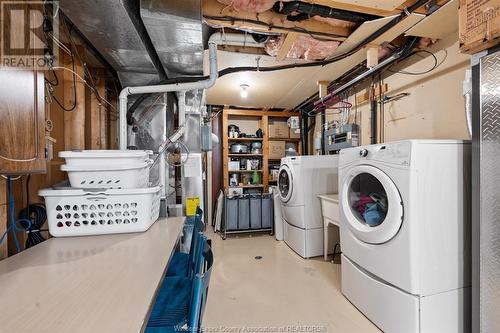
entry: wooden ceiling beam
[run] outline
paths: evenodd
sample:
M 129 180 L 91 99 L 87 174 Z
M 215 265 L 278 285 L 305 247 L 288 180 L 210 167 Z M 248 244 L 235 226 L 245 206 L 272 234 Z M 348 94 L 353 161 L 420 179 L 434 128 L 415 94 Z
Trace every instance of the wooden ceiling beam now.
M 293 32 L 289 32 L 286 36 L 284 41 L 276 57 L 276 61 L 281 61 L 285 59 L 288 53 L 297 39 L 299 35 L 299 34 Z
M 220 3 L 216 0 L 203 0 L 203 15 L 206 21 L 210 25 L 219 26 L 231 28 L 246 29 L 257 31 L 283 33 L 295 32 L 299 34 L 311 35 L 319 38 L 343 41 L 352 32 L 352 28 L 341 27 L 337 27 L 314 20 L 306 20 L 298 22 L 287 21 L 286 16 L 271 11 L 267 11 L 262 13 L 251 13 L 235 10 L 231 7 Z
M 398 14 L 402 12 L 404 8 L 410 6 L 418 0 L 407 0 L 400 6 L 393 11 L 376 8 L 367 7 L 358 5 L 340 2 L 333 0 L 301 0 L 308 3 L 321 5 L 333 8 L 350 11 L 379 16 L 388 16 Z M 415 13 L 426 14 L 426 10 L 423 5 L 422 7 L 416 10 Z M 450 0 L 437 0 L 436 4 L 440 6 L 445 4 Z
M 218 50 L 223 51 L 237 53 L 251 54 L 260 55 L 267 55 L 267 54 L 264 49 L 264 48 L 243 46 L 223 45 L 218 45 L 217 48 Z
M 340 2 L 332 0 L 301 0 L 308 3 L 321 5 L 333 8 L 349 11 L 379 16 L 388 16 L 401 13 L 400 10 L 391 11 L 375 8 L 368 7 L 352 4 Z
M 410 6 L 416 2 L 418 0 L 406 0 L 401 6 L 396 9 L 401 11 L 406 7 Z M 422 14 L 427 14 L 427 9 L 423 6 L 415 10 L 415 13 Z M 437 0 L 435 5 L 442 6 L 448 2 L 450 0 Z

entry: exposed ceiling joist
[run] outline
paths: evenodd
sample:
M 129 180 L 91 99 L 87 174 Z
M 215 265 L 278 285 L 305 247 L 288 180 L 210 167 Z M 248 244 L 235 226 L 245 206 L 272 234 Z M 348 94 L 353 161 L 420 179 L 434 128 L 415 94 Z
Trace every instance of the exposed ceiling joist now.
M 342 41 L 352 32 L 351 28 L 333 26 L 314 20 L 306 20 L 298 22 L 287 21 L 286 16 L 271 11 L 267 11 L 262 13 L 251 13 L 234 10 L 231 6 L 227 6 L 218 2 L 217 0 L 203 0 L 203 16 L 209 25 L 265 32 L 284 33 L 294 32 L 325 39 L 337 40 Z
M 415 0 L 406 0 L 402 5 L 397 8 L 397 10 L 402 11 L 407 7 L 415 3 L 417 1 Z M 414 11 L 414 13 L 423 14 L 427 14 L 428 11 L 425 5 L 421 7 Z M 446 4 L 446 3 L 451 0 L 436 0 L 435 3 L 436 6 L 442 6 Z
M 399 6 L 394 10 L 387 10 L 379 8 L 364 6 L 357 4 L 348 3 L 334 0 L 301 0 L 309 3 L 316 4 L 326 6 L 338 9 L 368 14 L 380 16 L 389 16 L 401 13 L 404 9 L 404 8 L 409 6 L 416 2 L 416 0 L 407 0 Z M 435 5 L 441 6 L 447 3 L 450 0 L 437 0 Z M 425 14 L 427 10 L 423 7 L 415 11 L 415 13 Z
M 332 0 L 302 0 L 305 2 L 326 6 L 339 9 L 367 14 L 381 16 L 388 16 L 400 13 L 399 9 L 393 11 L 376 8 L 362 6 L 350 3 L 346 3 Z
M 292 47 L 297 38 L 298 38 L 299 34 L 293 32 L 289 32 L 286 36 L 284 41 L 276 57 L 276 61 L 281 61 L 285 59 L 288 53 Z
M 218 45 L 218 50 L 222 51 L 238 53 L 250 54 L 261 55 L 267 55 L 267 54 L 263 48 L 244 46 L 223 45 Z

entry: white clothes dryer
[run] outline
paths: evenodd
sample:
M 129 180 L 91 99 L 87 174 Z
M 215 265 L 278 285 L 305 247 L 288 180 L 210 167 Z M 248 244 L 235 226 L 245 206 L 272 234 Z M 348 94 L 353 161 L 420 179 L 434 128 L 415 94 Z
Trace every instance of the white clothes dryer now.
M 342 292 L 349 300 L 380 328 L 386 332 L 468 332 L 470 281 L 470 143 L 453 140 L 409 140 L 341 150 L 339 165 L 339 203 L 341 212 Z

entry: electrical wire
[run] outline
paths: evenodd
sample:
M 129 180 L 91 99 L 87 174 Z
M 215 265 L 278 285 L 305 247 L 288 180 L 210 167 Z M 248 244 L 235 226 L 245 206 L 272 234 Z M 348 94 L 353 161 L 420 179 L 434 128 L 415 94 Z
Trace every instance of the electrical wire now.
M 411 54 L 426 53 L 433 57 L 434 62 L 433 66 L 429 69 L 424 71 L 418 72 L 399 71 L 395 71 L 391 69 L 391 67 L 387 68 L 387 72 L 388 71 L 392 73 L 395 73 L 407 75 L 423 75 L 427 74 L 431 72 L 440 66 L 443 62 L 443 61 L 440 63 L 437 58 L 435 54 L 433 52 L 426 50 L 416 50 Z
M 42 227 L 46 220 L 47 216 L 45 205 L 40 203 L 30 204 L 29 186 L 31 175 L 27 175 L 25 186 L 26 196 L 26 207 L 20 211 L 18 216 L 19 220 L 19 224 L 26 230 L 27 236 L 25 246 L 26 249 L 36 245 L 44 241 L 46 239 L 42 236 L 41 231 L 46 231 L 42 229 Z
M 45 231 L 42 227 L 46 220 L 47 216 L 45 205 L 38 203 L 34 204 L 28 204 L 26 208 L 22 209 L 19 213 L 19 221 L 20 225 L 24 228 L 27 235 L 26 243 L 25 244 L 25 248 L 29 248 L 38 244 L 46 240 L 45 239 L 40 232 Z
M 66 108 L 57 98 L 53 93 L 53 89 L 48 90 L 51 95 L 51 98 L 56 102 L 63 111 L 67 112 L 71 112 L 75 110 L 77 106 L 77 100 L 76 83 L 75 60 L 73 54 L 71 54 L 73 78 L 73 104 L 70 108 Z M 57 78 L 57 84 L 54 85 L 51 81 L 46 78 L 45 77 L 45 82 L 51 86 L 53 88 L 53 86 L 58 85 L 59 81 Z M 67 30 L 67 27 L 64 21 L 63 22 L 63 23 Z M 51 44 L 48 41 L 47 42 L 47 44 Z M 56 75 L 54 71 L 54 75 Z
M 23 232 L 24 230 L 18 227 L 17 224 L 23 222 L 26 226 L 31 227 L 31 221 L 26 219 L 22 219 L 17 221 L 15 219 L 15 202 L 13 193 L 12 188 L 12 180 L 10 176 L 9 176 L 7 181 L 8 197 L 9 222 L 7 229 L 0 238 L 0 245 L 6 238 L 10 231 L 18 254 L 21 250 L 20 244 L 17 236 L 17 232 Z

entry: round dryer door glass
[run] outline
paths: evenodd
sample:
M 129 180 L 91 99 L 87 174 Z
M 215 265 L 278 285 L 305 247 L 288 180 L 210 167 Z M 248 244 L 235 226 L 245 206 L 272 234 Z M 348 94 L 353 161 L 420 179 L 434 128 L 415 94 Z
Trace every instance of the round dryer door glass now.
M 367 225 L 370 227 L 375 227 L 383 223 L 386 217 L 388 209 L 388 205 L 387 194 L 381 182 L 370 173 L 360 173 L 353 178 L 348 189 L 348 195 L 349 205 L 353 214 L 358 220 L 359 222 Z
M 278 187 L 280 192 L 281 198 L 285 199 L 288 198 L 291 190 L 291 180 L 289 174 L 286 169 L 282 169 L 279 173 L 278 182 Z
M 347 226 L 356 238 L 364 242 L 372 244 L 380 244 L 391 240 L 399 231 L 403 222 L 403 202 L 400 194 L 395 184 L 388 175 L 381 170 L 375 167 L 367 165 L 356 166 L 349 170 L 342 182 L 340 194 L 341 211 Z

